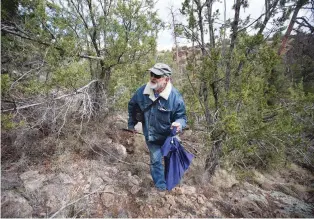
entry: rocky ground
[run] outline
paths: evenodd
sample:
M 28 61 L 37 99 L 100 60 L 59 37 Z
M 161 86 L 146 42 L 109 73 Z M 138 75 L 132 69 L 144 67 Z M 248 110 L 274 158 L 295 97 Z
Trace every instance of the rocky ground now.
M 204 149 L 197 142 L 197 135 L 188 130 L 183 137 L 188 149 L 196 155 L 191 166 L 180 185 L 171 191 L 159 192 L 154 189 L 151 177 L 149 173 L 149 157 L 142 135 L 134 135 L 119 129 L 125 125 L 124 119 L 114 119 L 112 124 L 105 131 L 101 129 L 80 135 L 80 147 L 85 147 L 84 152 L 73 153 L 75 148 L 69 146 L 70 142 L 68 138 L 61 141 L 63 145 L 62 150 L 55 150 L 53 155 L 41 162 L 28 163 L 23 156 L 16 161 L 7 161 L 2 163 L 1 183 L 1 217 L 8 217 L 141 217 L 314 217 L 314 177 L 312 173 L 293 164 L 278 172 L 262 173 L 254 170 L 248 179 L 240 180 L 236 178 L 234 173 L 220 168 L 209 182 L 204 173 L 201 153 Z M 47 143 L 46 138 L 41 140 Z

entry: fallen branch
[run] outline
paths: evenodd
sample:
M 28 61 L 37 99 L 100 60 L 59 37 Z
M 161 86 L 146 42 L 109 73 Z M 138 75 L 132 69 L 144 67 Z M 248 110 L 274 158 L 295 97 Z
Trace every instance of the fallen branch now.
M 93 83 L 97 82 L 99 80 L 94 80 L 90 82 L 86 85 L 78 89 L 76 92 L 68 94 L 63 95 L 59 97 L 54 98 L 51 100 L 59 100 L 66 97 L 72 96 L 83 93 L 83 90 L 87 88 Z M 49 102 L 50 101 L 43 101 L 45 102 L 36 103 L 22 106 L 9 109 L 1 110 L 1 112 L 6 112 L 13 111 L 17 110 L 24 109 L 28 108 L 45 104 Z
M 84 58 L 96 60 L 104 60 L 104 58 L 103 57 L 93 56 L 84 55 L 80 55 L 81 58 Z

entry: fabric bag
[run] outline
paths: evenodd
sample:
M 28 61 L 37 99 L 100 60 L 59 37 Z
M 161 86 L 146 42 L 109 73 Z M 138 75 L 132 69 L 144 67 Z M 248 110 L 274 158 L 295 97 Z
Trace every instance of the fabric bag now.
M 161 149 L 165 162 L 165 177 L 167 189 L 170 191 L 171 190 L 178 184 L 179 184 L 182 177 L 183 177 L 184 173 L 189 167 L 194 157 L 191 153 L 187 152 L 176 137 L 175 138 L 176 132 L 176 128 L 172 128 L 171 134 L 166 140 Z

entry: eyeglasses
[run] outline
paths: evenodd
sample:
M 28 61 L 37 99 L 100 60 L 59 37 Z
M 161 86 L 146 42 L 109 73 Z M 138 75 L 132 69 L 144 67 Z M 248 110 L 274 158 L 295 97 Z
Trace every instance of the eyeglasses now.
M 150 72 L 151 77 L 153 77 L 157 79 L 161 79 L 160 78 L 164 77 L 164 75 L 157 75 L 152 72 Z

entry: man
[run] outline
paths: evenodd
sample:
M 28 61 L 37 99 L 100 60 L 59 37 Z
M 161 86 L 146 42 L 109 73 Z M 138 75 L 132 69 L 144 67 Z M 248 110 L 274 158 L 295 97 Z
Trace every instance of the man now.
M 140 108 L 143 111 L 148 108 L 144 113 L 144 120 L 142 123 L 145 140 L 150 152 L 150 158 L 151 162 L 150 169 L 153 180 L 155 185 L 158 190 L 166 190 L 166 185 L 164 173 L 164 167 L 162 164 L 162 157 L 161 148 L 167 138 L 170 134 L 172 128 L 176 127 L 178 132 L 182 130 L 186 125 L 186 118 L 185 105 L 181 94 L 172 86 L 170 79 L 172 73 L 171 68 L 167 65 L 162 63 L 158 63 L 149 69 L 150 73 L 150 81 L 145 85 L 139 88 L 131 99 L 128 105 L 129 120 L 128 121 L 128 129 L 133 130 L 137 122 L 132 116 L 137 103 Z

